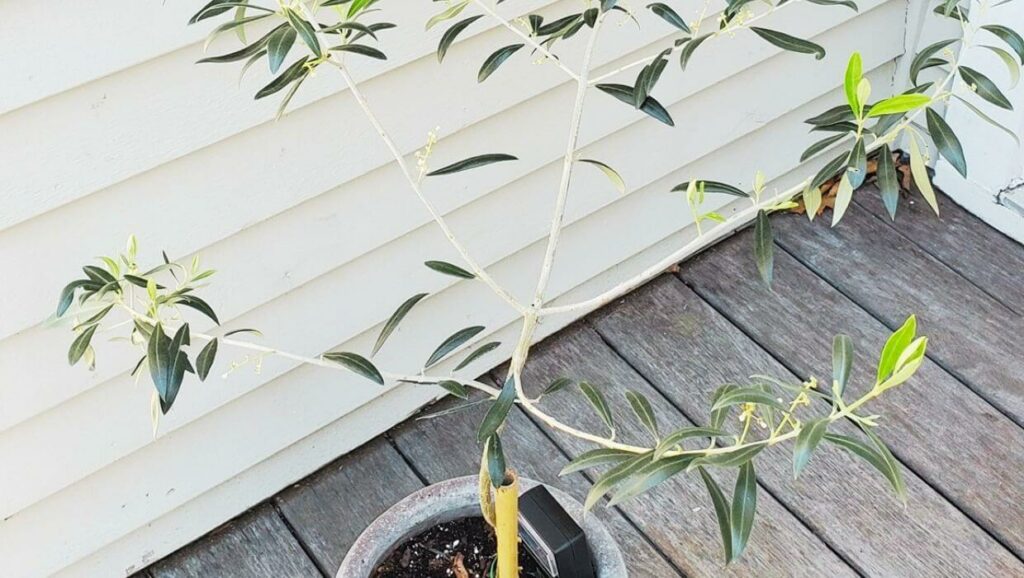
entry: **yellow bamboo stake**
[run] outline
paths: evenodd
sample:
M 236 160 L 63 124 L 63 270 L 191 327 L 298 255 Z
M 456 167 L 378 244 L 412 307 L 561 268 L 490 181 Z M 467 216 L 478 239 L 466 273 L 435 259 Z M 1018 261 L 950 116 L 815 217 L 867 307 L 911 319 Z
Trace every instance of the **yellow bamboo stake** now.
M 498 578 L 518 578 L 519 574 L 518 557 L 518 543 L 519 539 L 518 522 L 518 508 L 519 488 L 518 479 L 513 471 L 509 470 L 503 484 L 495 490 L 496 498 L 496 521 L 495 530 L 497 538 L 498 572 Z

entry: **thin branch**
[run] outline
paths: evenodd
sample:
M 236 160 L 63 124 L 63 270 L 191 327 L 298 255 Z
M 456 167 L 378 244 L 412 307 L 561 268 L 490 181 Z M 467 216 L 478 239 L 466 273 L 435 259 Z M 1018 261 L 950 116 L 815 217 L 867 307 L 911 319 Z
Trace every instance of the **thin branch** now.
M 538 312 L 538 316 L 544 316 L 593 310 L 607 304 L 636 287 L 659 275 L 667 269 L 678 264 L 681 260 L 697 251 L 710 245 L 734 231 L 733 224 L 748 221 L 754 218 L 759 210 L 769 208 L 781 202 L 788 200 L 801 193 L 810 183 L 809 177 L 791 188 L 754 204 L 750 207 L 740 211 L 723 223 L 712 228 L 707 234 L 699 236 L 633 277 L 592 298 L 572 304 L 541 308 Z M 869 153 L 891 142 L 920 115 L 924 107 L 908 116 L 884 135 L 875 139 L 866 149 Z M 959 67 L 958 61 L 940 84 L 938 84 L 932 94 L 933 99 L 944 92 L 949 83 L 953 80 Z
M 490 17 L 521 38 L 535 50 L 540 53 L 550 61 L 554 63 L 568 76 L 574 80 L 579 81 L 579 76 L 556 56 L 541 44 L 532 36 L 526 33 L 501 16 L 482 0 L 473 0 L 471 1 Z
M 726 34 L 745 28 L 787 7 L 800 3 L 803 0 L 793 0 L 779 6 L 773 6 L 766 11 L 751 18 L 735 26 L 730 26 L 713 32 L 703 43 L 705 45 Z M 640 66 L 646 65 L 663 53 L 665 49 L 655 52 L 599 76 L 590 81 L 591 84 L 597 84 L 607 80 L 621 73 Z M 674 45 L 666 49 L 670 50 L 669 56 L 685 48 L 685 44 L 677 46 Z M 695 38 L 698 34 L 700 29 L 694 29 L 693 34 Z

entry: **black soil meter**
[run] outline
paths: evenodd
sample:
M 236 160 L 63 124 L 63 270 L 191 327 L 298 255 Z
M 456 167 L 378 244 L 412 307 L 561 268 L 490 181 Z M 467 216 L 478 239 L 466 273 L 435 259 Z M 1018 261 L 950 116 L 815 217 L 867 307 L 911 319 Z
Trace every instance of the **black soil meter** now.
M 545 572 L 552 578 L 596 578 L 590 550 L 583 530 L 543 486 L 539 485 L 520 495 L 519 506 L 520 537 L 527 550 Z

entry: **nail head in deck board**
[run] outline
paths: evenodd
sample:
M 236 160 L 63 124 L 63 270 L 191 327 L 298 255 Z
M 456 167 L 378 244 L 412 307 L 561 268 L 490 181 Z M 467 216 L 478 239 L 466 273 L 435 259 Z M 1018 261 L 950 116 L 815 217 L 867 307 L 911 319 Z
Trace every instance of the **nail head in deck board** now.
M 935 364 L 927 360 L 912 380 L 873 401 L 869 409 L 884 415 L 880 433 L 900 459 L 936 489 L 1020 556 L 1024 556 L 1024 526 L 1020 504 L 1024 503 L 1024 489 L 1019 472 L 1024 471 L 1024 430 Z M 833 335 L 843 333 L 853 338 L 855 358 L 850 391 L 861 391 L 874 379 L 877 356 L 891 331 L 786 253 L 776 254 L 776 288 L 769 294 L 748 271 L 750 233 L 743 233 L 700 256 L 682 268 L 680 276 L 705 300 L 800 376 L 831 376 L 830 355 Z M 930 335 L 943 329 L 919 318 L 919 332 Z
M 625 502 L 619 507 L 690 576 L 854 576 L 854 571 L 766 492 L 760 491 L 758 497 L 758 517 L 746 551 L 740 561 L 724 567 L 718 524 L 704 485 L 696 475 L 681 474 L 647 493 Z M 623 396 L 628 388 L 647 396 L 665 432 L 692 424 L 656 392 L 621 359 L 608 349 L 593 330 L 584 325 L 577 325 L 550 338 L 535 349 L 523 377 L 533 392 L 560 375 L 587 380 L 616 402 L 612 406 L 617 426 L 618 439 L 625 442 L 650 443 L 650 437 L 632 414 Z M 590 432 L 603 432 L 603 423 L 579 392 L 567 389 L 542 401 L 543 408 L 556 417 Z M 574 455 L 592 448 L 591 444 L 559 433 L 555 438 Z M 731 494 L 735 476 L 725 476 L 721 470 L 713 469 L 712 473 L 726 492 Z
M 322 578 L 320 574 L 273 508 L 264 504 L 234 520 L 212 534 L 182 549 L 154 565 L 150 570 L 152 578 L 265 578 L 269 576 L 296 578 Z
M 459 476 L 476 474 L 479 470 L 479 456 L 474 444 L 457 443 L 452 440 L 475 440 L 475 433 L 484 412 L 483 406 L 434 419 L 406 422 L 394 432 L 395 443 L 425 477 L 432 482 Z M 582 500 L 591 485 L 580 473 L 560 478 L 557 474 L 568 460 L 554 444 L 521 411 L 512 411 L 502 436 L 503 448 L 510 463 L 520 475 L 550 484 Z M 601 509 L 593 513 L 607 524 L 618 542 L 632 577 L 639 578 L 667 578 L 679 575 L 631 524 L 627 522 L 618 511 Z M 457 405 L 456 401 L 449 399 L 429 408 L 428 413 Z
M 811 224 L 798 215 L 781 215 L 774 219 L 777 242 L 812 270 L 892 328 L 899 327 L 910 312 L 917 314 L 920 327 L 931 328 L 928 355 L 1014 419 L 1020 425 L 1024 425 L 1024 338 L 1024 320 L 858 206 L 851 206 L 839 227 L 831 228 L 823 219 Z
M 349 549 L 356 539 L 369 524 L 392 505 L 422 487 L 422 483 L 395 449 L 384 438 L 379 437 L 355 451 L 326 466 L 318 472 L 286 490 L 274 498 L 280 509 L 321 569 L 329 576 L 334 576 Z
M 890 219 L 875 187 L 866 187 L 863 194 L 859 192 L 854 198 L 855 203 L 864 208 L 945 264 L 950 267 L 1012 309 L 1019 315 L 1024 315 L 1024 246 L 988 225 L 943 194 L 937 196 L 941 217 L 936 216 L 925 202 L 903 198 L 894 223 Z
M 768 448 L 757 462 L 759 480 L 781 501 L 863 574 L 875 576 L 949 575 L 1008 575 L 1024 572 L 1024 565 L 912 472 L 904 471 L 910 506 L 905 510 L 876 469 L 842 451 L 823 444 L 797 482 L 793 482 L 792 443 Z M 688 415 L 706 425 L 712 389 L 719 383 L 749 383 L 749 374 L 762 373 L 796 384 L 800 381 L 677 279 L 665 277 L 593 316 L 592 323 L 626 360 Z M 853 434 L 855 428 L 846 421 L 831 427 L 834 433 Z M 828 356 L 828 349 L 817 353 Z

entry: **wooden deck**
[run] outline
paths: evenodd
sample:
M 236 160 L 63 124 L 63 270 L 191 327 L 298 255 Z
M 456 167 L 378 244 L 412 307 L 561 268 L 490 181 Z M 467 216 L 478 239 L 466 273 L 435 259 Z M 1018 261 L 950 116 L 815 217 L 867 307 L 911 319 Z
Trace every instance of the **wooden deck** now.
M 913 381 L 874 403 L 885 416 L 881 433 L 904 466 L 910 504 L 904 509 L 875 472 L 837 450 L 820 451 L 798 483 L 793 481 L 788 447 L 771 448 L 774 455 L 759 459 L 759 518 L 743 561 L 723 569 L 714 514 L 700 481 L 683 476 L 615 509 L 597 509 L 617 535 L 634 576 L 1024 576 L 1024 249 L 942 197 L 942 220 L 937 220 L 923 203 L 902 202 L 896 225 L 890 223 L 875 193 L 859 194 L 840 227 L 831 229 L 826 218 L 809 225 L 803 216 L 785 215 L 772 219 L 777 232 L 775 288 L 769 293 L 758 280 L 751 253 L 751 232 L 745 231 L 684 264 L 677 275 L 668 274 L 537 346 L 527 378 L 544 382 L 565 374 L 602 385 L 610 397 L 632 388 L 649 396 L 662 424 L 705 423 L 709 395 L 716 385 L 764 372 L 782 378 L 830 375 L 831 338 L 839 332 L 852 336 L 857 356 L 852 383 L 868 381 L 886 334 L 915 312 L 923 332 L 930 336 L 929 358 Z M 389 506 L 422 485 L 477 471 L 476 451 L 451 451 L 453 440 L 472 440 L 482 413 L 475 408 L 438 419 L 410 421 L 326 467 L 215 532 L 143 571 L 147 578 L 198 577 L 332 577 L 359 532 Z M 556 474 L 569 457 L 586 448 L 579 441 L 543 430 L 523 413 L 514 411 L 502 441 L 520 474 L 543 480 L 582 498 L 592 480 L 581 474 L 559 479 Z M 602 428 L 580 396 L 562 394 L 544 401 L 552 413 L 597 431 Z M 625 439 L 642 435 L 637 431 L 623 431 Z

